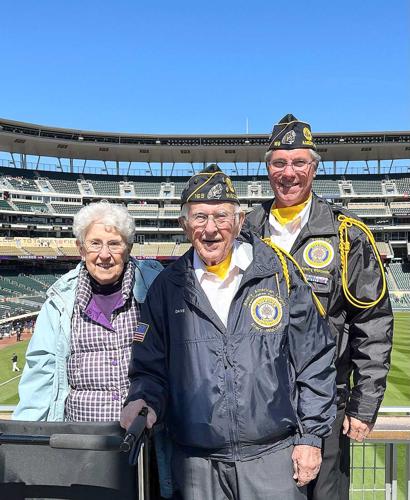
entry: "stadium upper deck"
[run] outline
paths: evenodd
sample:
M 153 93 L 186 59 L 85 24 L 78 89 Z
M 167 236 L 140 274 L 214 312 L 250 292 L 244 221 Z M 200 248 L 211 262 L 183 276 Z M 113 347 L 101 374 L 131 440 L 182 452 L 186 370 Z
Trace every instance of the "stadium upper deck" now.
M 187 178 L 179 177 L 132 177 L 97 175 L 80 176 L 67 173 L 45 172 L 0 167 L 0 236 L 11 238 L 21 237 L 72 238 L 72 217 L 84 204 L 103 199 L 125 204 L 135 220 L 137 228 L 136 242 L 141 244 L 186 243 L 178 223 L 180 195 Z M 387 244 L 382 253 L 387 257 L 407 258 L 409 254 L 410 244 L 410 175 L 394 174 L 388 176 L 383 175 L 326 176 L 314 179 L 314 190 L 318 195 L 333 201 L 348 208 L 364 219 L 373 231 L 378 242 Z M 273 196 L 267 177 L 236 176 L 233 181 L 244 211 Z M 151 250 L 144 246 L 138 249 L 140 256 L 152 255 Z M 175 249 L 167 246 L 168 254 L 155 253 L 162 256 L 175 256 Z M 45 248 L 40 245 L 39 255 L 47 255 Z M 26 253 L 13 251 L 10 255 L 26 255 Z M 56 251 L 48 255 L 61 256 L 61 252 Z
M 263 160 L 268 140 L 268 135 L 202 136 L 178 136 L 121 134 L 64 129 L 0 119 L 0 152 L 10 154 L 11 160 L 0 160 L 0 237 L 46 237 L 71 238 L 72 217 L 85 202 L 105 198 L 126 204 L 135 219 L 138 230 L 137 242 L 141 244 L 185 243 L 178 221 L 178 201 L 187 177 L 174 175 L 173 165 L 179 163 L 192 166 L 183 172 L 188 176 L 204 163 L 218 161 L 233 178 L 243 208 L 248 209 L 272 196 Z M 375 233 L 378 242 L 387 244 L 386 256 L 408 258 L 410 245 L 410 132 L 376 132 L 366 133 L 315 134 L 322 160 L 313 188 L 317 194 L 349 208 L 365 219 Z M 121 166 L 126 158 L 130 164 L 148 165 L 148 169 L 141 169 L 145 175 L 133 176 L 129 165 L 125 172 Z M 85 167 L 86 161 L 102 161 L 104 166 L 99 175 L 91 174 Z M 247 163 L 251 161 L 259 163 L 255 170 L 237 168 L 237 162 Z M 359 175 L 352 175 L 349 162 L 357 162 Z M 170 172 L 166 174 L 162 167 L 165 162 L 173 164 Z M 154 173 L 150 162 L 160 162 L 160 170 Z M 79 159 L 85 162 L 83 170 L 74 168 Z M 395 161 L 400 162 L 400 173 L 396 173 L 392 166 Z M 54 158 L 54 165 L 43 164 L 44 158 Z M 27 156 L 38 158 L 35 163 L 27 161 Z M 108 168 L 108 162 L 116 163 L 114 170 Z M 141 250 L 141 256 L 150 251 L 147 247 Z M 68 167 L 62 163 L 70 159 Z
M 44 294 L 44 286 L 35 284 L 40 280 L 39 273 L 53 270 L 55 275 L 72 266 L 79 256 L 72 234 L 73 215 L 85 204 L 99 198 L 126 204 L 136 223 L 137 231 L 132 254 L 140 258 L 152 257 L 169 261 L 184 253 L 189 246 L 178 224 L 180 193 L 188 176 L 208 162 L 218 162 L 231 175 L 243 209 L 247 210 L 272 196 L 263 161 L 269 135 L 195 136 L 181 136 L 117 134 L 53 128 L 0 119 L 0 153 L 9 155 L 10 159 L 0 159 L 0 265 L 6 280 L 1 283 L 3 291 L 0 295 L 0 315 L 13 313 L 14 308 L 23 308 L 26 313 L 38 308 Z M 366 133 L 315 134 L 322 160 L 313 186 L 316 193 L 348 208 L 364 219 L 373 231 L 381 255 L 390 265 L 388 276 L 396 307 L 410 307 L 410 276 L 408 263 L 410 255 L 410 132 L 376 132 Z M 85 164 L 99 161 L 103 167 L 89 169 Z M 189 165 L 186 169 L 174 170 L 174 164 Z M 139 166 L 139 176 L 135 176 L 131 164 Z M 355 171 L 348 166 L 355 162 L 358 166 Z M 256 167 L 248 169 L 248 163 L 257 163 Z M 161 167 L 155 170 L 152 165 L 156 161 Z M 172 168 L 162 168 L 168 162 Z
M 86 160 L 96 160 L 122 162 L 193 163 L 222 162 L 263 162 L 269 136 L 252 134 L 232 135 L 152 135 L 97 132 L 58 128 L 8 120 L 0 118 L 0 151 L 29 155 L 63 158 L 80 158 Z M 410 132 L 365 132 L 319 133 L 313 135 L 323 161 L 356 161 L 410 159 Z

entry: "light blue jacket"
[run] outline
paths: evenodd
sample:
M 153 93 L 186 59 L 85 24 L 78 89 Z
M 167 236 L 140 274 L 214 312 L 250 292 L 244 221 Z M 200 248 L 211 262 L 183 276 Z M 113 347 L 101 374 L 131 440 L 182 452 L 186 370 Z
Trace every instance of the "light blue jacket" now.
M 47 292 L 47 298 L 38 316 L 33 336 L 29 344 L 26 354 L 26 363 L 19 386 L 19 395 L 20 401 L 12 416 L 14 420 L 39 421 L 63 421 L 65 404 L 69 389 L 67 374 L 67 362 L 70 351 L 71 319 L 73 313 L 79 272 L 83 264 L 81 262 L 76 268 L 63 275 Z M 140 303 L 144 302 L 147 291 L 152 282 L 162 269 L 162 265 L 154 260 L 133 260 L 136 264 L 134 287 L 133 291 L 136 301 Z

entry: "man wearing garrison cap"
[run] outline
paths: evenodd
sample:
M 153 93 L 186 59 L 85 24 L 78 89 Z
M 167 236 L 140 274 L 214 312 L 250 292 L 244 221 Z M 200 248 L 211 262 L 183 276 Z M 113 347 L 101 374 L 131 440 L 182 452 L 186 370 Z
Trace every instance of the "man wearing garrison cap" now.
M 337 415 L 331 436 L 324 440 L 322 466 L 318 478 L 308 486 L 308 497 L 315 500 L 346 500 L 349 496 L 349 438 L 362 442 L 372 429 L 384 394 L 389 366 L 393 326 L 393 318 L 382 265 L 371 232 L 355 215 L 341 207 L 331 204 L 312 193 L 312 184 L 321 158 L 317 153 L 309 124 L 299 121 L 289 113 L 274 127 L 265 158 L 270 182 L 275 197 L 259 206 L 247 216 L 245 226 L 263 238 L 267 238 L 291 254 L 302 269 L 313 290 L 319 298 L 326 312 L 328 322 L 338 347 L 336 363 L 337 375 Z
M 166 268 L 153 285 L 143 307 L 142 320 L 147 326 L 145 338 L 134 342 L 130 369 L 131 389 L 120 421 L 126 429 L 144 404 L 149 407 L 148 428 L 156 421 L 165 422 L 172 441 L 172 473 L 177 499 L 232 500 L 289 500 L 306 498 L 306 485 L 318 472 L 321 458 L 314 451 L 321 446 L 322 437 L 328 434 L 335 415 L 335 392 L 333 359 L 335 347 L 327 326 L 313 301 L 311 289 L 303 281 L 291 262 L 253 235 L 243 241 L 237 240 L 244 218 L 232 181 L 214 164 L 190 178 L 182 194 L 180 223 L 192 245 L 188 252 Z

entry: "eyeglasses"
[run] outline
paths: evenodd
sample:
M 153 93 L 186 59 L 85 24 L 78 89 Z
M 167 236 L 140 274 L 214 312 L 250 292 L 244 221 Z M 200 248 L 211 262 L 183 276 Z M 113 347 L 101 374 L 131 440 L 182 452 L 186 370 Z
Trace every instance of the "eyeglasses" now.
M 302 170 L 314 163 L 314 159 L 309 161 L 300 159 L 300 160 L 297 159 L 289 162 L 287 162 L 284 160 L 274 160 L 269 163 L 269 165 L 278 170 L 283 170 L 289 165 L 295 170 Z
M 210 214 L 205 214 L 200 213 L 187 217 L 193 227 L 198 228 L 202 228 L 206 226 L 210 218 L 213 220 L 218 229 L 221 228 L 227 227 L 232 224 L 238 214 L 239 213 L 231 214 L 227 214 L 223 213 L 214 215 Z
M 122 241 L 110 241 L 107 243 L 103 243 L 100 241 L 94 240 L 86 241 L 84 245 L 86 249 L 89 253 L 97 253 L 101 252 L 104 246 L 106 246 L 111 254 L 117 254 L 122 252 L 126 248 L 126 244 Z

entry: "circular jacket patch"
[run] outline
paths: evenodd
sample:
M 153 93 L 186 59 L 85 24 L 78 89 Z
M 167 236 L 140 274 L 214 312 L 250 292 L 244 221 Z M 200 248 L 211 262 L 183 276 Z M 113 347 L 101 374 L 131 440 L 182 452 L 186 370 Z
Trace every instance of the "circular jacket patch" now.
M 250 304 L 251 312 L 252 317 L 256 324 L 262 327 L 266 328 L 270 328 L 274 327 L 279 324 L 282 318 L 282 306 L 278 299 L 269 295 L 261 295 L 254 299 Z
M 332 261 L 334 257 L 334 250 L 332 246 L 329 242 L 322 240 L 317 240 L 308 244 L 305 248 L 303 254 L 304 261 L 312 268 L 323 268 L 329 265 Z

